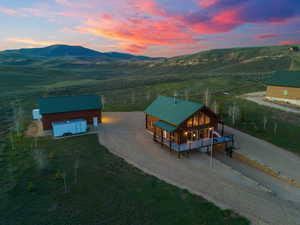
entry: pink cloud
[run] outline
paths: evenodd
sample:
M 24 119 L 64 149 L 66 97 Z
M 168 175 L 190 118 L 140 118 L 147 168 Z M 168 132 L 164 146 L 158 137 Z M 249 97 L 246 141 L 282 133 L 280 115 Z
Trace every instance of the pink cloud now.
M 124 51 L 129 52 L 135 54 L 139 54 L 143 52 L 143 51 L 148 47 L 144 45 L 130 44 L 128 45 L 124 45 L 123 44 L 122 49 L 124 49 Z
M 263 35 L 259 35 L 254 38 L 257 40 L 261 40 L 275 38 L 279 36 L 279 34 L 265 34 Z
M 72 7 L 81 8 L 91 8 L 95 5 L 93 3 L 89 3 L 77 1 L 72 1 L 72 2 L 68 0 L 55 0 L 56 3 L 67 7 L 74 8 Z
M 300 44 L 300 40 L 298 41 L 283 41 L 279 42 L 279 44 L 284 45 L 296 45 Z
M 220 1 L 218 0 L 199 0 L 198 2 L 199 6 L 205 8 L 210 7 L 214 5 Z
M 238 16 L 239 10 L 237 9 L 233 10 L 228 10 L 222 11 L 218 14 L 212 17 L 212 21 L 214 21 L 221 24 L 239 24 L 239 25 L 243 23 L 244 22 L 239 19 L 238 20 Z
M 1 7 L 0 5 L 0 13 L 12 16 L 17 15 L 17 11 L 16 10 L 4 7 Z
M 129 0 L 129 4 L 131 4 L 134 8 L 136 10 L 139 12 L 148 14 L 158 16 L 166 16 L 168 15 L 164 9 L 157 4 L 155 0 Z
M 90 33 L 99 36 L 131 43 L 126 49 L 133 53 L 139 52 L 146 49 L 148 47 L 153 45 L 162 46 L 172 46 L 180 44 L 188 44 L 198 42 L 193 37 L 192 33 L 188 31 L 183 32 L 183 28 L 181 24 L 176 22 L 176 20 L 172 20 L 164 18 L 162 19 L 158 19 L 134 17 L 125 18 L 112 17 L 114 16 L 106 14 L 101 16 L 100 15 L 100 19 L 91 19 L 87 21 L 81 26 L 77 27 L 80 32 Z

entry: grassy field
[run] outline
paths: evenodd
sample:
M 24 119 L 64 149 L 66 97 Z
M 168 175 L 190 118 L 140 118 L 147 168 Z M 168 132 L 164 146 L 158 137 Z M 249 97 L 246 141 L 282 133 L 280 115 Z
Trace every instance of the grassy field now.
M 221 119 L 225 121 L 227 125 L 233 126 L 241 130 L 255 136 L 266 140 L 274 144 L 294 152 L 300 154 L 300 140 L 295 135 L 300 132 L 300 117 L 293 114 L 267 108 L 248 101 L 236 98 L 236 96 L 246 93 L 265 90 L 264 81 L 271 75 L 267 74 L 217 74 L 213 75 L 209 74 L 187 75 L 184 76 L 178 75 L 168 75 L 162 76 L 158 75 L 149 77 L 133 76 L 105 79 L 100 80 L 89 79 L 53 82 L 45 85 L 35 85 L 31 88 L 25 89 L 15 89 L 14 94 L 7 94 L 5 99 L 0 99 L 2 124 L 2 131 L 5 135 L 4 128 L 11 126 L 11 121 L 13 113 L 13 106 L 10 102 L 19 101 L 24 113 L 24 120 L 29 120 L 31 116 L 31 110 L 36 107 L 36 101 L 39 97 L 84 94 L 95 94 L 104 96 L 104 111 L 142 111 L 159 95 L 173 96 L 175 92 L 181 98 L 204 103 L 204 93 L 209 89 L 210 97 L 210 105 L 213 109 L 215 100 L 218 106 L 218 113 Z M 235 124 L 233 125 L 228 112 L 234 103 L 239 107 L 239 117 Z M 265 129 L 263 125 L 264 117 L 268 120 Z M 277 126 L 276 132 L 274 132 L 275 126 Z
M 109 153 L 104 147 L 99 145 L 95 135 L 86 135 L 88 136 L 75 137 L 59 140 L 44 138 L 37 141 L 27 138 L 15 137 L 16 142 L 13 151 L 9 145 L 1 153 L 0 171 L 1 175 L 0 186 L 0 197 L 1 201 L 0 208 L 1 214 L 0 225 L 36 225 L 41 224 L 45 225 L 86 224 L 145 224 L 180 225 L 184 224 L 207 225 L 245 225 L 249 224 L 248 220 L 235 214 L 229 210 L 222 210 L 200 197 L 189 193 L 188 191 L 179 189 L 144 173 L 126 163 L 121 159 Z
M 292 152 L 300 156 L 300 142 L 299 138 L 300 126 L 300 116 L 295 114 L 282 111 L 263 106 L 257 104 L 240 98 L 232 97 L 228 97 L 223 100 L 222 110 L 220 108 L 220 115 L 223 119 L 226 124 L 258 138 L 263 139 L 267 141 Z M 235 104 L 239 107 L 239 117 L 235 124 L 233 124 L 230 116 L 228 116 L 228 110 L 226 106 L 230 105 Z

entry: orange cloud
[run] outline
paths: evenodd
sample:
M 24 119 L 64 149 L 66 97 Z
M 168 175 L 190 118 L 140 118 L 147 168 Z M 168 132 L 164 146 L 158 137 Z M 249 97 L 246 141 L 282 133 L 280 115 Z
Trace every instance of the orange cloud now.
M 51 42 L 39 41 L 27 38 L 22 38 L 14 37 L 10 37 L 12 38 L 8 38 L 5 40 L 12 42 L 26 44 L 36 46 L 46 46 L 56 44 L 55 42 Z

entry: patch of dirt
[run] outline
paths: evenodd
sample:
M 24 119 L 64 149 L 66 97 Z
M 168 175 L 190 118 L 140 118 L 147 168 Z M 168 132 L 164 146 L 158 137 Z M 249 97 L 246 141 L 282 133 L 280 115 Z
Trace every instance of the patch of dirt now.
M 25 133 L 26 136 L 31 137 L 35 137 L 42 136 L 43 133 L 42 122 L 38 120 L 34 120 L 28 127 L 26 132 Z

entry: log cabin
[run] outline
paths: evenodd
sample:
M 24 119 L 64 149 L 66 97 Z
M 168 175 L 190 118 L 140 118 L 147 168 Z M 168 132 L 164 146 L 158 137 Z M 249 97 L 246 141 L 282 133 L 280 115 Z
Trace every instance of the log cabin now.
M 68 121 L 81 119 L 86 120 L 87 124 L 96 126 L 102 122 L 102 113 L 101 111 L 102 107 L 101 100 L 98 96 L 92 95 L 83 95 L 79 96 L 68 96 L 58 97 L 40 98 L 38 101 L 39 108 L 39 112 L 41 115 L 42 124 L 44 130 L 52 130 L 52 124 L 58 122 Z
M 169 147 L 170 150 L 174 150 L 179 152 L 188 151 L 196 149 L 206 148 L 213 145 L 223 143 L 233 142 L 233 137 L 224 137 L 224 125 L 222 122 L 221 135 L 218 131 L 218 127 L 220 122 L 216 114 L 205 105 L 190 101 L 186 101 L 176 98 L 160 96 L 145 110 L 145 126 L 147 130 L 153 134 L 153 140 Z
M 298 105 L 300 106 L 300 71 L 286 71 L 284 72 L 276 72 L 267 82 L 267 86 L 266 99 L 273 101 L 279 101 L 288 103 Z

